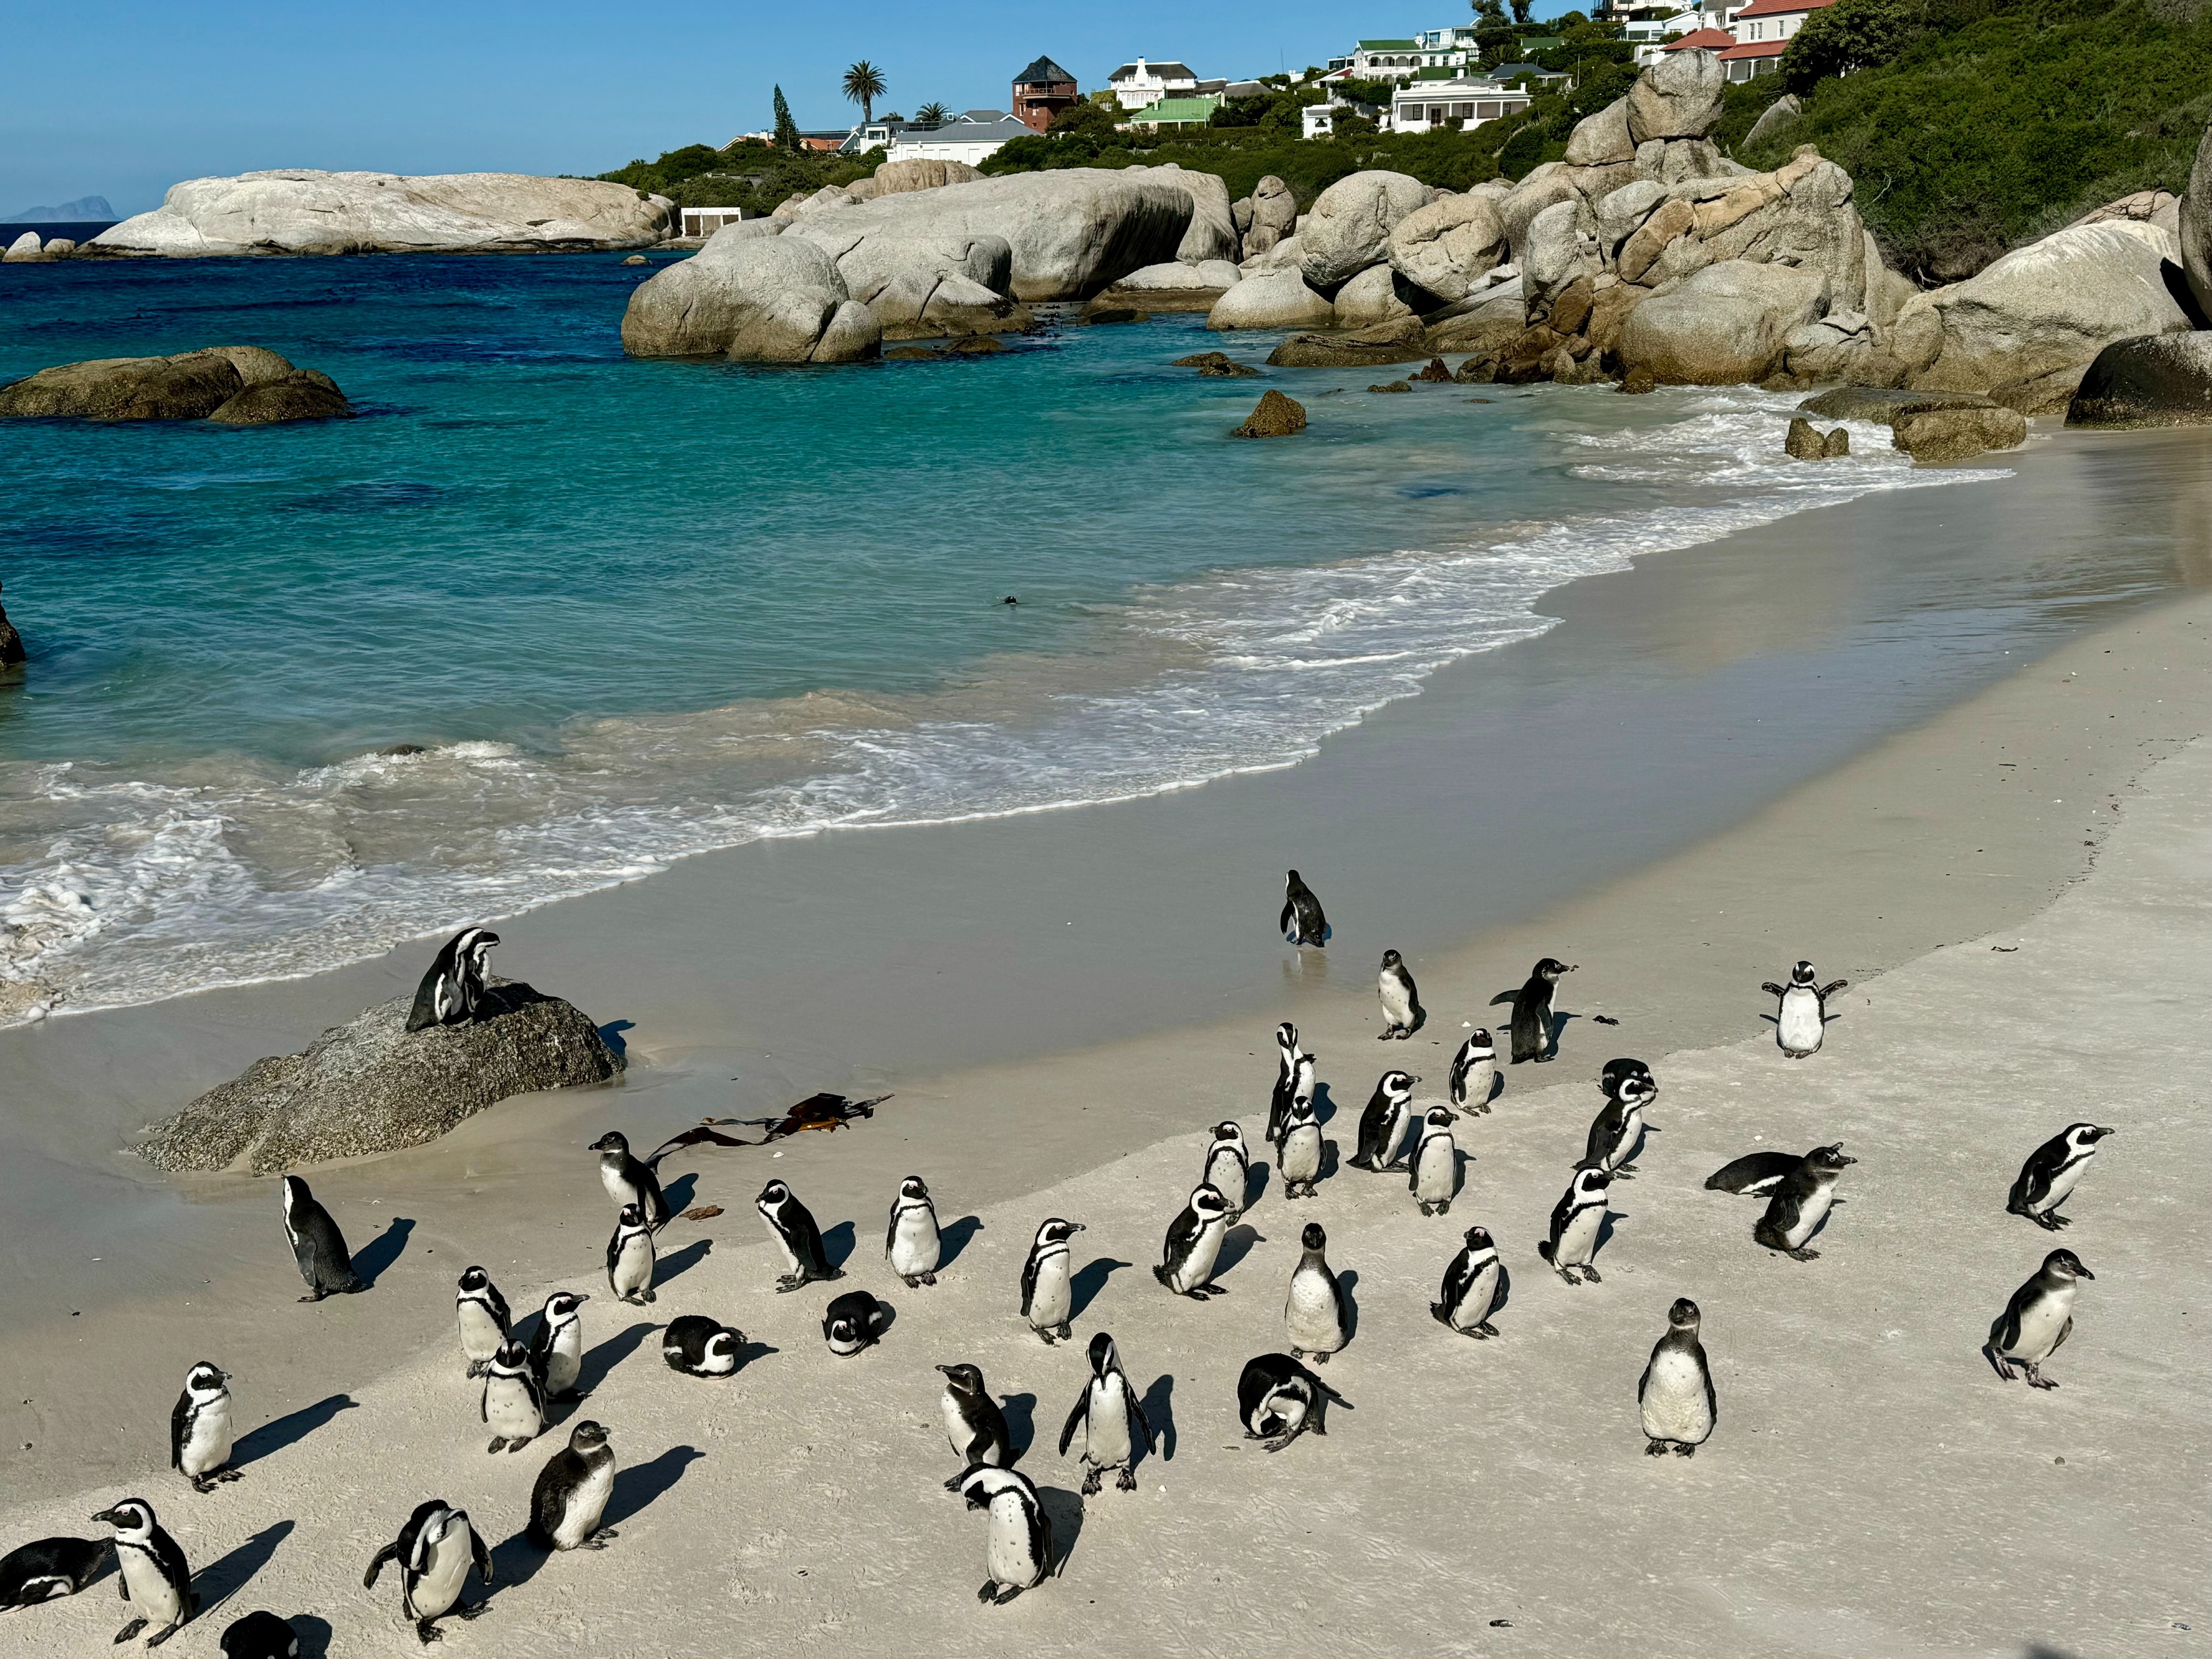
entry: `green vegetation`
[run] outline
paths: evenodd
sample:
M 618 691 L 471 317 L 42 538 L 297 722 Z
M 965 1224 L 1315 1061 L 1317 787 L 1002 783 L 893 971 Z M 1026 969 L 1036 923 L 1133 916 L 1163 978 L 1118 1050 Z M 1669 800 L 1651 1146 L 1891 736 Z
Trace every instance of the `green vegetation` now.
M 1859 209 L 1893 264 L 1926 283 L 1960 280 L 2009 248 L 2046 234 L 2090 208 L 2140 188 L 2181 189 L 2212 108 L 2212 9 L 2185 0 L 1840 0 L 1813 15 L 1782 58 L 1782 74 L 1730 91 L 1729 117 L 1717 138 L 1740 143 L 1755 114 L 1788 86 L 1805 100 L 1805 116 L 1739 160 L 1771 167 L 1807 142 L 1855 176 Z
M 779 84 L 774 88 L 773 104 L 773 120 L 774 143 L 780 149 L 794 151 L 800 148 L 799 134 L 786 99 Z
M 600 178 L 667 197 L 681 206 L 737 206 L 767 214 L 794 193 L 811 193 L 826 185 L 845 185 L 872 174 L 884 158 L 879 149 L 856 158 L 783 149 L 756 140 L 738 142 L 720 150 L 701 143 L 665 153 L 655 161 L 638 161 Z

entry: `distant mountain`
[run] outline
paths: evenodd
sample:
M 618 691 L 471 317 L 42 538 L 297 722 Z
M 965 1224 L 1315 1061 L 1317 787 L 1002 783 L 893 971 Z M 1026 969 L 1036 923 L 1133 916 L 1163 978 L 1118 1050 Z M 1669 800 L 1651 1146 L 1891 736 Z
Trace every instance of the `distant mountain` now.
M 28 207 L 8 216 L 9 222 L 81 222 L 98 220 L 113 220 L 118 216 L 104 196 L 91 195 L 56 205 L 41 205 Z

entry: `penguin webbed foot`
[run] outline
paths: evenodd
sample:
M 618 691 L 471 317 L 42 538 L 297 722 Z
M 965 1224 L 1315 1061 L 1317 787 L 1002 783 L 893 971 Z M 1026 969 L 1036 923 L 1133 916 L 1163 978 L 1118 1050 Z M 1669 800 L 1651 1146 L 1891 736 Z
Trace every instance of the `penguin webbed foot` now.
M 1644 1450 L 1647 1456 L 1656 1457 L 1663 1455 L 1668 1449 L 1665 1442 L 1655 1438 L 1650 1439 Z
M 786 1274 L 779 1277 L 775 1288 L 777 1293 L 788 1293 L 801 1289 L 805 1280 L 798 1275 Z
M 2050 1390 L 2056 1389 L 2059 1385 L 2054 1381 L 2042 1376 L 2038 1364 L 2023 1362 L 2021 1366 L 2026 1380 L 2031 1387 L 2040 1389 Z
M 1602 1283 L 1602 1277 L 1594 1266 L 1584 1264 L 1581 1267 L 1582 1273 L 1588 1281 L 1593 1283 Z
M 1122 1492 L 1134 1492 L 1137 1488 L 1137 1480 L 1132 1468 L 1125 1466 L 1119 1472 L 1116 1480 L 1117 1490 Z
M 1817 1250 L 1803 1247 L 1788 1249 L 1785 1253 L 1794 1260 L 1800 1261 L 1810 1261 L 1819 1259 L 1820 1253 Z
M 1486 1320 L 1473 1329 L 1470 1334 L 1486 1339 L 1498 1337 L 1500 1334 L 1492 1322 Z
M 1695 1444 L 1683 1443 L 1675 1444 L 1673 1449 L 1677 1456 L 1686 1458 L 1692 1456 L 1696 1449 Z
M 1996 1352 L 1993 1343 L 1984 1345 L 1982 1351 L 1989 1360 L 2000 1380 L 2009 1382 L 2015 1379 L 2016 1374 L 2014 1368 L 2006 1358 Z
M 420 1644 L 426 1646 L 443 1639 L 443 1633 L 437 1630 L 433 1621 L 428 1620 L 422 1620 L 416 1622 L 415 1628 Z
M 619 1534 L 616 1528 L 602 1528 L 583 1541 L 578 1547 L 597 1551 L 605 1549 L 609 1543 L 617 1539 Z
M 503 1437 L 490 1441 L 486 1448 L 488 1455 L 498 1453 L 506 1448 L 507 1443 Z
M 473 1620 L 489 1612 L 491 1608 L 491 1601 L 487 1599 L 471 1603 L 461 1604 L 451 1610 L 450 1615 L 465 1620 Z
M 318 1288 L 296 1299 L 301 1303 L 305 1304 L 317 1303 L 325 1298 L 325 1292 Z
M 977 1593 L 978 1601 L 987 1604 L 995 1604 L 997 1599 L 999 1588 L 995 1581 L 987 1579 Z
M 488 1372 L 489 1362 L 485 1360 L 475 1360 L 469 1363 L 465 1372 L 465 1377 L 471 1379 L 481 1377 Z
M 147 1639 L 146 1646 L 150 1650 L 158 1647 L 166 1642 L 180 1627 L 179 1624 L 172 1622 Z
M 1081 1494 L 1086 1497 L 1099 1494 L 1103 1482 L 1103 1469 L 1094 1467 L 1087 1472 L 1081 1488 Z
M 145 1628 L 147 1621 L 143 1619 L 134 1619 L 125 1626 L 113 1638 L 114 1644 L 119 1644 L 130 1641 Z

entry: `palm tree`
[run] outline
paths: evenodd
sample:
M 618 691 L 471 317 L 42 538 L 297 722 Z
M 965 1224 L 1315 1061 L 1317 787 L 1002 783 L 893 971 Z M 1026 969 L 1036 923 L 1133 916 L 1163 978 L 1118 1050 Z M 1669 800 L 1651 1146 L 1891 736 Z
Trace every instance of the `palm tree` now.
M 861 60 L 850 67 L 844 74 L 842 83 L 842 94 L 849 100 L 862 105 L 864 125 L 872 121 L 872 99 L 885 94 L 886 84 L 881 71 L 868 60 Z
M 921 106 L 917 111 L 915 119 L 916 125 L 932 130 L 940 127 L 949 117 L 950 112 L 946 106 L 939 101 L 933 101 Z

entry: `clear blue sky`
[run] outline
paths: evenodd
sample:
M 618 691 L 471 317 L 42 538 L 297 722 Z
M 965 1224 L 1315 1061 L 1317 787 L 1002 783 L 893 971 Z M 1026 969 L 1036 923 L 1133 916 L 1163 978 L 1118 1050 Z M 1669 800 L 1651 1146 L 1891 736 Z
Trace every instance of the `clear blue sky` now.
M 955 107 L 1006 106 L 1012 76 L 1039 53 L 1053 55 L 1091 89 L 1128 57 L 1182 58 L 1201 76 L 1255 74 L 1321 63 L 1358 37 L 1398 34 L 1468 18 L 1468 1 L 1216 0 L 1205 7 L 1145 0 L 1093 9 L 974 0 L 925 7 L 909 4 L 600 3 L 594 0 L 393 0 L 342 6 L 315 0 L 0 0 L 0 214 L 99 192 L 125 214 L 151 208 L 178 179 L 285 166 L 416 173 L 485 170 L 592 173 L 695 141 L 714 143 L 769 125 L 771 86 L 781 82 L 803 128 L 847 125 L 853 113 L 836 92 L 843 67 L 865 56 L 884 71 L 890 108 L 906 112 L 933 99 Z

